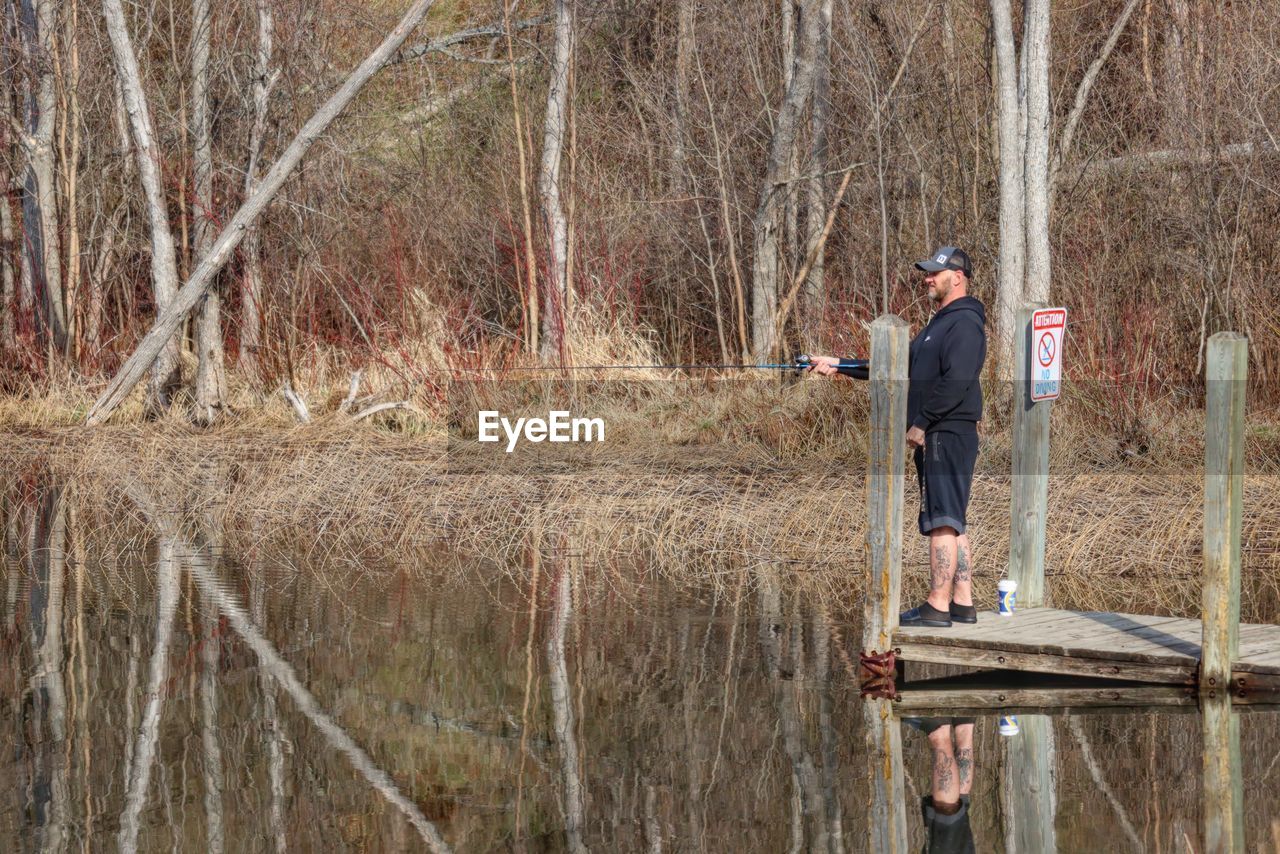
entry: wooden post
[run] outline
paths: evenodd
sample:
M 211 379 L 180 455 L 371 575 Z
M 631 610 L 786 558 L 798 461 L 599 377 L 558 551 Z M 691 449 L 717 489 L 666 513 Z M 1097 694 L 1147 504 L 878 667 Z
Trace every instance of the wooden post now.
M 1201 691 L 1225 695 L 1238 651 L 1238 628 L 1240 613 L 1240 558 L 1244 444 L 1244 417 L 1248 338 L 1233 332 L 1223 332 L 1213 335 L 1208 342 L 1206 378 L 1206 441 L 1204 517 Z
M 897 316 L 886 313 L 872 323 L 869 375 L 871 396 L 871 428 L 867 482 L 867 503 L 869 518 L 864 609 L 863 651 L 882 652 L 888 650 L 899 618 L 903 515 L 906 456 L 906 410 L 909 340 L 909 325 Z
M 1203 767 L 1202 841 L 1205 854 L 1226 854 L 1244 851 L 1242 772 L 1240 747 L 1239 716 L 1233 713 L 1230 693 L 1217 691 L 1216 697 L 1202 697 Z
M 1015 341 L 1015 373 L 1011 494 L 1011 529 L 1008 577 L 1017 583 L 1018 607 L 1044 606 L 1044 565 L 1048 478 L 1049 420 L 1052 401 L 1032 401 L 1029 356 L 1033 348 L 1031 323 L 1032 313 L 1044 304 L 1027 304 L 1018 311 Z
M 1056 752 L 1052 718 L 1047 715 L 1020 715 L 1019 719 L 1020 733 L 1004 738 L 1006 766 L 1001 789 L 1004 816 L 1005 846 L 1007 852 L 1056 852 Z
M 867 813 L 869 844 L 867 850 L 887 854 L 908 854 L 908 841 L 901 733 L 901 724 L 893 714 L 892 701 L 884 699 L 863 699 L 864 731 L 868 757 L 870 761 L 870 808 Z

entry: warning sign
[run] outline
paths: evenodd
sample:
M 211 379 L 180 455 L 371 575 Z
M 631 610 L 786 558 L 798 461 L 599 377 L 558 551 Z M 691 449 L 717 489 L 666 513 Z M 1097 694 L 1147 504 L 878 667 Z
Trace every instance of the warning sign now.
M 1061 386 L 1061 355 L 1066 323 L 1067 309 L 1060 307 L 1036 310 L 1032 315 L 1031 336 L 1032 349 L 1028 356 L 1028 372 L 1031 382 L 1030 396 L 1032 401 L 1053 400 L 1059 397 Z

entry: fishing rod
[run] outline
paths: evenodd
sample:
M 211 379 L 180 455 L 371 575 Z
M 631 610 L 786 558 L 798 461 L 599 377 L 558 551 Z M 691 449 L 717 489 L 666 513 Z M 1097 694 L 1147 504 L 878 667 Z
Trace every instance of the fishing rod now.
M 812 357 L 806 354 L 799 354 L 789 363 L 723 363 L 719 364 L 697 363 L 675 364 L 587 365 L 553 366 L 513 366 L 505 368 L 480 368 L 475 370 L 492 372 L 503 371 L 586 371 L 621 370 L 791 370 L 799 374 L 814 367 Z M 868 379 L 869 359 L 842 359 L 837 366 L 837 372 L 859 379 Z

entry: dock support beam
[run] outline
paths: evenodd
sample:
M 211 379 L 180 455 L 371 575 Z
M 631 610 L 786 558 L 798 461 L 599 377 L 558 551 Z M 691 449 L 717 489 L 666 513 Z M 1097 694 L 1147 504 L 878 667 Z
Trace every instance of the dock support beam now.
M 1047 306 L 1038 303 L 1024 305 L 1018 312 L 1018 333 L 1015 337 L 1015 368 L 1011 500 L 1011 532 L 1008 577 L 1017 583 L 1017 607 L 1039 607 L 1045 604 L 1044 568 L 1048 483 L 1049 429 L 1052 401 L 1032 401 L 1029 357 L 1034 345 L 1032 341 L 1032 316 L 1034 311 Z
M 876 667 L 876 653 L 882 653 L 885 665 L 892 661 L 891 642 L 899 617 L 906 454 L 906 407 L 910 327 L 901 319 L 888 313 L 874 320 L 871 329 L 870 387 L 871 395 L 871 429 L 867 483 L 868 528 L 862 649 L 863 691 L 876 682 L 893 694 L 890 673 Z M 872 765 L 868 819 L 870 850 L 892 854 L 907 854 L 908 847 L 900 725 L 893 713 L 891 700 L 867 698 L 862 701 L 866 749 Z
M 1207 347 L 1206 398 L 1204 533 L 1204 568 L 1200 686 L 1204 743 L 1202 831 L 1205 852 L 1240 852 L 1244 847 L 1239 720 L 1232 710 L 1230 696 L 1232 668 L 1238 656 L 1241 573 L 1240 559 L 1244 453 L 1244 424 L 1248 339 L 1235 332 L 1221 332 L 1211 337 Z
M 895 315 L 887 314 L 877 318 L 871 326 L 871 354 L 869 370 L 871 414 L 867 488 L 868 528 L 863 640 L 862 651 L 883 652 L 890 649 L 892 635 L 898 624 L 900 597 L 906 452 L 906 404 L 908 380 L 909 326 Z
M 1244 450 L 1244 420 L 1248 338 L 1233 332 L 1222 332 L 1211 336 L 1207 346 L 1205 455 L 1203 625 L 1201 676 L 1201 691 L 1226 692 L 1238 652 L 1238 630 L 1240 615 L 1240 564 Z
M 1031 714 L 1019 716 L 1021 731 L 1018 735 L 1003 739 L 1005 772 L 1002 776 L 1001 798 L 1004 814 L 1005 848 L 1011 854 L 1026 852 L 1056 852 L 1057 754 L 1051 716 Z

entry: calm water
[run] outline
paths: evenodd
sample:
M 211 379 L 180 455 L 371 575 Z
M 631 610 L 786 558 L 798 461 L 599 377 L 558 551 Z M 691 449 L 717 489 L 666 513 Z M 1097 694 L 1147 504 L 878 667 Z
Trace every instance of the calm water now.
M 307 549 L 267 545 L 233 553 L 216 529 L 181 528 L 150 510 L 151 528 L 81 512 L 70 491 L 29 483 L 4 503 L 4 655 L 0 660 L 0 735 L 7 763 L 0 790 L 0 850 L 368 851 L 423 850 L 867 851 L 870 762 L 856 684 L 857 632 L 840 606 L 789 589 L 768 566 L 744 568 L 739 582 L 715 591 L 672 587 L 647 574 L 582 565 L 563 542 L 515 566 L 428 564 L 364 566 Z M 1201 717 L 1192 712 L 1059 716 L 1043 719 L 1053 783 L 1053 830 L 1038 829 L 1062 851 L 1200 851 Z M 969 825 L 976 851 L 1005 851 L 1008 828 L 1036 819 L 1014 813 L 1015 746 L 1040 724 L 1024 714 L 1019 735 L 1001 736 L 994 716 L 974 721 Z M 1240 716 L 1248 850 L 1277 850 L 1280 737 L 1274 716 L 1261 712 Z M 919 799 L 929 793 L 935 753 L 918 726 L 901 730 L 908 834 L 914 851 L 926 844 Z

